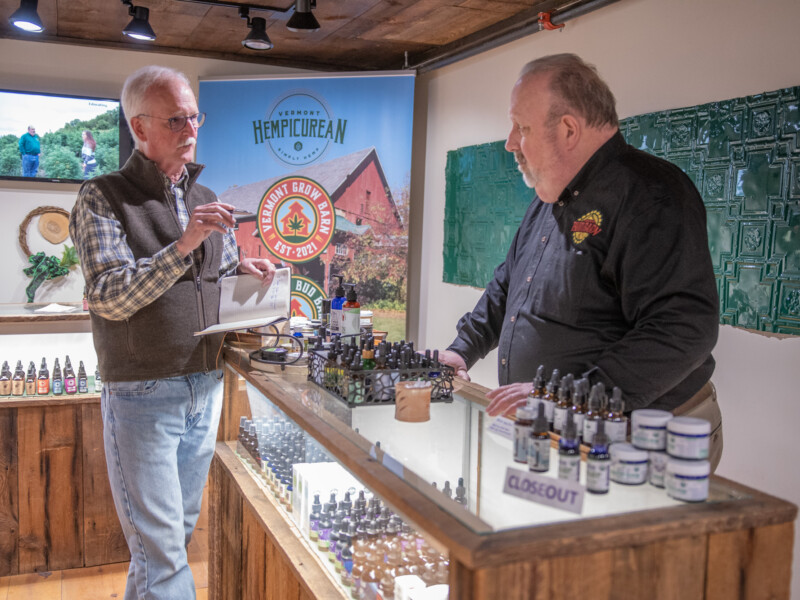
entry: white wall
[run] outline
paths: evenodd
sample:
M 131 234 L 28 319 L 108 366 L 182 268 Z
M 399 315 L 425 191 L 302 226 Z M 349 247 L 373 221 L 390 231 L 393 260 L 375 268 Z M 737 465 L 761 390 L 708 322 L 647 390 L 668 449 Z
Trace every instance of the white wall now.
M 453 339 L 458 318 L 473 307 L 481 291 L 442 283 L 446 151 L 505 138 L 509 125 L 507 114 L 509 92 L 523 63 L 536 57 L 557 52 L 575 52 L 594 64 L 617 96 L 619 117 L 697 104 L 800 85 L 800 63 L 792 49 L 800 19 L 800 2 L 789 0 L 624 0 L 568 23 L 563 32 L 542 32 L 423 76 L 418 82 L 418 101 L 426 110 L 425 140 L 416 139 L 415 155 L 424 155 L 425 170 L 413 173 L 412 266 L 409 289 L 418 290 L 419 310 L 413 321 L 418 347 L 445 347 Z M 715 353 L 718 366 L 714 377 L 724 414 L 725 452 L 718 473 L 800 504 L 800 469 L 796 467 L 792 446 L 800 409 L 794 372 L 800 364 L 800 338 L 780 340 L 724 326 Z M 489 387 L 496 385 L 495 354 L 472 369 L 473 379 Z M 800 543 L 795 543 L 793 598 L 800 598 Z
M 128 74 L 145 65 L 158 64 L 178 69 L 185 73 L 197 91 L 199 78 L 218 76 L 285 74 L 296 70 L 245 63 L 162 54 L 59 45 L 4 39 L 0 39 L 0 87 L 10 89 L 118 98 L 124 81 Z M 30 211 L 41 206 L 57 206 L 70 211 L 74 203 L 80 185 L 0 181 L 0 202 L 3 218 L 0 228 L 0 280 L 7 282 L 0 289 L 0 303 L 26 302 L 25 289 L 30 279 L 21 272 L 29 264 L 18 243 L 18 228 Z M 46 281 L 37 293 L 36 301 L 56 301 L 81 300 L 83 291 L 83 280 L 78 266 L 67 276 L 59 279 L 57 285 Z M 32 252 L 42 251 L 60 257 L 64 244 L 53 246 L 38 234 L 36 216 L 28 228 L 28 246 Z M 199 139 L 202 144 L 202 130 Z M 66 244 L 72 244 L 68 237 Z

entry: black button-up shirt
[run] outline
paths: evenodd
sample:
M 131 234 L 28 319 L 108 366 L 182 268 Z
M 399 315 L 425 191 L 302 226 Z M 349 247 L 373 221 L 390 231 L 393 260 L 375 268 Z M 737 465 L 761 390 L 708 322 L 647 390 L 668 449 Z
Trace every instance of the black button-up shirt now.
M 504 263 L 499 266 L 474 310 L 459 321 L 457 338 L 449 348 L 463 356 L 469 367 L 497 347 L 500 385 L 531 380 L 541 363 L 548 373 L 554 368 L 622 389 L 628 410 L 644 407 L 671 409 L 686 401 L 708 381 L 714 369 L 713 350 L 718 334 L 718 295 L 707 242 L 705 210 L 699 194 L 689 178 L 677 166 L 628 146 L 619 132 L 594 154 L 553 205 L 535 198 L 515 236 Z

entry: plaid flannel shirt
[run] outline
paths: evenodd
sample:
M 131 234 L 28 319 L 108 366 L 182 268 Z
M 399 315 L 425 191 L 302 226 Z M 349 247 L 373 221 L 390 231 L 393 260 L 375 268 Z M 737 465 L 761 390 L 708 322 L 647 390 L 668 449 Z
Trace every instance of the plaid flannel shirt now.
M 185 257 L 181 256 L 174 241 L 153 256 L 136 260 L 126 241 L 122 226 L 97 186 L 89 181 L 82 189 L 74 208 L 70 224 L 70 234 L 80 258 L 86 285 L 87 300 L 94 313 L 109 320 L 124 320 L 152 302 L 169 289 L 197 259 L 197 252 Z M 234 273 L 238 265 L 238 254 L 234 232 L 229 230 L 224 237 L 223 252 L 220 265 L 220 278 Z M 180 222 L 184 230 L 190 218 L 183 199 L 187 177 L 185 176 L 174 186 L 165 175 L 164 183 L 173 193 Z

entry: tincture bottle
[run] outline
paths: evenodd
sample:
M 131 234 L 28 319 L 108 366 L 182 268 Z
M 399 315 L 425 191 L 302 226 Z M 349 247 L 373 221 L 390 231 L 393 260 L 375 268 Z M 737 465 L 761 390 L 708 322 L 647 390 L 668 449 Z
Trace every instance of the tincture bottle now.
M 52 393 L 55 395 L 61 395 L 64 391 L 64 381 L 58 357 L 54 362 L 52 380 Z
M 321 513 L 322 507 L 320 500 L 319 494 L 314 494 L 314 499 L 309 517 L 309 539 L 313 542 L 317 542 L 319 537 L 319 524 L 322 517 Z
M 532 388 L 529 397 L 528 403 L 536 415 L 538 412 L 538 406 L 545 395 L 546 391 L 545 388 L 544 369 L 544 365 L 539 365 L 535 376 L 532 383 Z
M 64 391 L 68 394 L 75 394 L 77 391 L 77 381 L 69 356 L 66 355 L 64 369 Z
M 11 394 L 14 396 L 21 396 L 24 394 L 25 386 L 25 372 L 22 366 L 21 360 L 18 360 L 14 373 L 11 380 Z
M 50 391 L 50 378 L 49 371 L 46 364 L 46 360 L 43 356 L 37 379 L 37 395 L 47 395 Z
M 83 394 L 88 394 L 88 379 L 84 365 L 82 360 L 81 362 L 80 360 L 77 378 L 78 393 Z
M 330 323 L 330 330 L 331 334 L 342 335 L 341 326 L 342 308 L 345 301 L 345 291 L 343 285 L 343 276 L 335 276 L 338 281 L 338 285 L 335 290 L 334 296 L 331 300 Z
M 29 396 L 35 395 L 37 386 L 36 383 L 36 369 L 34 361 L 30 361 L 26 377 L 25 384 L 25 394 Z
M 100 393 L 98 392 L 102 392 L 102 382 L 99 370 L 99 368 L 97 368 L 95 372 L 94 387 L 94 391 Z
M 573 415 L 577 433 L 579 438 L 582 434 L 585 415 L 585 400 L 589 390 L 589 383 L 587 379 L 583 378 L 575 381 L 573 389 L 572 402 L 570 406 L 570 410 Z
M 582 440 L 585 444 L 591 445 L 595 434 L 598 428 L 598 423 L 603 421 L 605 412 L 604 410 L 605 388 L 603 383 L 600 382 L 592 386 L 587 405 L 587 408 L 584 419 Z
M 565 426 L 567 413 L 568 413 L 571 405 L 571 396 L 573 388 L 573 382 L 574 378 L 571 374 L 567 374 L 561 380 L 558 392 L 558 400 L 555 406 L 554 413 L 553 430 L 557 433 L 561 433 Z
M 4 361 L 2 367 L 0 370 L 0 396 L 7 396 L 11 395 L 11 383 L 12 375 L 7 361 Z
M 568 413 L 564 430 L 559 441 L 559 457 L 558 478 L 576 482 L 579 481 L 580 469 L 580 451 L 577 433 L 572 413 Z
M 513 449 L 514 453 L 513 457 L 515 462 L 528 464 L 528 443 L 533 427 L 535 415 L 531 409 L 526 405 L 518 408 L 516 412 L 516 421 L 514 426 Z
M 601 419 L 597 425 L 597 431 L 594 433 L 591 448 L 587 456 L 587 468 L 586 479 L 587 491 L 598 494 L 603 494 L 609 491 L 610 458 L 609 449 L 609 439 L 604 430 L 604 423 Z
M 539 404 L 538 409 L 538 414 L 533 424 L 532 431 L 528 443 L 528 466 L 530 471 L 539 472 L 545 472 L 549 470 L 550 462 L 550 447 L 549 426 L 546 417 L 544 404 Z
M 466 508 L 467 504 L 466 490 L 463 477 L 458 477 L 458 484 L 456 490 L 455 501 L 464 506 Z
M 609 409 L 605 417 L 605 430 L 609 438 L 611 443 L 625 442 L 628 430 L 628 419 L 624 414 L 624 403 L 621 388 L 613 387 L 612 396 L 609 402 Z
M 556 367 L 553 371 L 550 379 L 546 386 L 545 393 L 541 400 L 541 404 L 545 405 L 545 414 L 551 429 L 553 428 L 554 420 L 554 411 L 558 396 L 560 377 L 560 371 Z
M 349 284 L 349 288 L 347 291 L 347 300 L 342 306 L 341 327 L 343 336 L 354 336 L 349 339 L 355 342 L 356 346 L 360 344 L 360 316 L 361 306 L 357 299 L 357 295 L 354 284 Z

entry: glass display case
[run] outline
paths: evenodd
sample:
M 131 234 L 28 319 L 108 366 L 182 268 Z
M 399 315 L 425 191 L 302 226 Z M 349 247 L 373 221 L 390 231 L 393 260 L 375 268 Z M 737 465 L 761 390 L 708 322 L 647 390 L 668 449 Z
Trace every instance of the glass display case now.
M 608 494 L 585 494 L 579 512 L 571 512 L 506 493 L 509 474 L 528 467 L 514 461 L 510 423 L 486 416 L 485 389 L 461 382 L 448 402 L 435 402 L 430 407 L 430 419 L 419 424 L 395 420 L 395 405 L 350 406 L 307 379 L 302 367 L 268 372 L 251 367 L 245 351 L 226 349 L 226 378 L 246 381 L 242 391 L 248 414 L 239 415 L 237 440 L 219 448 L 216 463 L 222 454 L 233 451 L 263 495 L 269 497 L 320 566 L 328 571 L 343 598 L 535 598 L 537 586 L 549 584 L 542 571 L 602 555 L 605 568 L 665 551 L 685 536 L 686 552 L 647 566 L 655 577 L 664 568 L 691 576 L 680 580 L 683 591 L 695 589 L 705 594 L 709 568 L 713 577 L 723 567 L 709 558 L 706 545 L 726 531 L 779 524 L 791 529 L 796 508 L 790 504 L 713 476 L 708 500 L 701 503 L 684 503 L 669 497 L 664 490 L 649 484 L 627 485 L 612 482 Z M 609 595 L 593 595 L 597 579 L 612 575 L 589 574 L 577 589 L 574 583 L 565 584 L 565 590 L 584 590 L 586 597 L 609 598 L 632 574 L 618 575 L 604 583 Z M 554 437 L 551 445 L 551 470 L 543 476 L 556 482 L 558 455 Z M 642 596 L 660 584 L 655 580 L 644 587 Z M 731 513 L 748 516 L 734 524 Z M 214 469 L 219 477 L 226 469 Z

